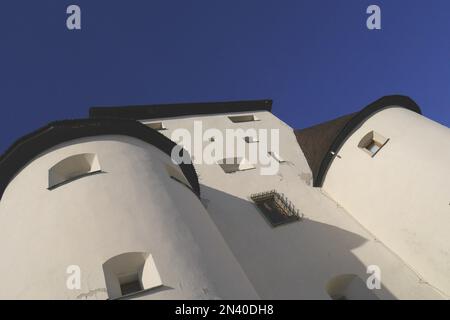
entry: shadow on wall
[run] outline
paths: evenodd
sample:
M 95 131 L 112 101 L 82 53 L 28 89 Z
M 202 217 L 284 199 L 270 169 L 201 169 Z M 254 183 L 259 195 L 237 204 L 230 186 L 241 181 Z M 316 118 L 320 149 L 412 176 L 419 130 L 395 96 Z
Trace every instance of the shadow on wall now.
M 333 226 L 305 219 L 273 228 L 265 219 L 253 202 L 242 199 L 201 184 L 201 193 L 203 202 L 226 242 L 241 265 L 244 271 L 262 299 L 377 299 L 372 290 L 362 288 L 358 283 L 365 283 L 368 276 L 366 267 L 351 251 L 368 241 L 361 236 Z M 381 291 L 383 299 L 396 299 L 383 285 Z M 347 282 L 341 281 L 339 286 L 335 286 L 336 277 L 346 275 Z

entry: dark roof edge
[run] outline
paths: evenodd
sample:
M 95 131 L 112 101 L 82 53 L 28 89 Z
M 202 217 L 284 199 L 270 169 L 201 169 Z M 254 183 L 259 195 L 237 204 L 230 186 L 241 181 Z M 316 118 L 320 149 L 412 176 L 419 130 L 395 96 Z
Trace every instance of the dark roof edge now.
M 167 137 L 152 129 L 134 120 L 112 119 L 80 119 L 76 120 L 66 120 L 53 122 L 29 134 L 24 136 L 18 140 L 0 156 L 0 172 L 2 172 L 0 179 L 0 200 L 6 188 L 20 170 L 21 170 L 33 159 L 41 154 L 45 151 L 59 144 L 76 139 L 104 135 L 121 135 L 133 137 L 148 143 L 156 147 L 171 157 L 171 153 L 173 148 L 176 144 Z M 197 174 L 193 165 L 183 163 L 179 165 L 183 173 L 190 184 L 195 194 L 200 197 L 200 188 Z M 180 151 L 180 155 L 186 150 Z
M 264 100 L 257 100 L 235 101 L 225 102 L 197 103 L 164 104 L 152 105 L 141 105 L 119 106 L 91 107 L 89 111 L 90 118 L 114 118 L 140 120 L 146 119 L 163 118 L 192 115 L 215 114 L 254 111 L 267 111 L 271 112 L 272 108 L 272 100 L 266 99 Z
M 316 177 L 314 177 L 313 182 L 314 187 L 322 187 L 327 171 L 335 157 L 332 153 L 337 154 L 338 151 L 347 139 L 354 131 L 358 127 L 369 118 L 376 113 L 384 109 L 392 107 L 401 107 L 417 113 L 422 114 L 420 107 L 410 97 L 399 95 L 392 95 L 390 96 L 385 96 L 368 105 L 351 118 L 347 123 L 340 131 L 332 143 L 323 159 L 322 160 L 318 171 Z

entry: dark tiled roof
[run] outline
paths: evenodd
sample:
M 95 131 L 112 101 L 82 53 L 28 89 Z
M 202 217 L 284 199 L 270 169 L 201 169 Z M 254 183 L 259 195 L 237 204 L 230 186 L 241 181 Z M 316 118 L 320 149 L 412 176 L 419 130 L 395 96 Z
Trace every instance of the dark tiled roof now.
M 220 102 L 196 103 L 169 104 L 151 105 L 142 105 L 138 106 L 134 105 L 128 106 L 104 107 L 92 107 L 89 112 L 91 118 L 116 118 L 140 120 L 146 119 L 163 118 L 191 115 L 214 114 L 239 112 L 256 111 L 262 110 L 271 111 L 272 105 L 272 100 L 267 99 L 265 100 L 254 100 L 242 101 Z
M 320 168 L 320 165 L 332 143 L 338 134 L 355 114 L 355 113 L 346 115 L 330 121 L 307 128 L 294 131 L 298 142 L 305 156 L 315 178 Z

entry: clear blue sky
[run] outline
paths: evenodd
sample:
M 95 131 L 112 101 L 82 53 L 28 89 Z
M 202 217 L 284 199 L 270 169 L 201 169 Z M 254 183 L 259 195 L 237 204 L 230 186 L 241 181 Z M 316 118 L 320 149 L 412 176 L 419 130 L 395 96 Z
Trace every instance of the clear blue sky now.
M 21 136 L 53 120 L 86 117 L 89 106 L 253 99 L 274 98 L 274 113 L 295 128 L 306 127 L 359 109 L 383 95 L 402 94 L 410 96 L 421 106 L 425 115 L 450 127 L 450 0 L 421 1 L 309 0 L 179 0 L 75 0 L 71 1 L 57 0 L 7 0 L 0 2 L 0 101 L 2 124 L 0 128 L 0 151 Z M 82 31 L 66 30 L 66 6 L 77 3 L 82 9 Z M 382 31 L 369 31 L 366 27 L 366 7 L 371 4 L 380 5 L 382 12 Z

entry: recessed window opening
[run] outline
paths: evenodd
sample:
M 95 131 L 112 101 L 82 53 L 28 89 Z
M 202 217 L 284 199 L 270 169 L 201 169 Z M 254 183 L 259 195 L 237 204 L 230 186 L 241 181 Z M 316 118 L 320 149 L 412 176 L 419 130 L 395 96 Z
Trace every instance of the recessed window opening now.
M 298 221 L 302 218 L 302 214 L 295 207 L 283 194 L 280 194 L 274 190 L 271 191 L 254 194 L 250 196 L 250 197 L 270 224 L 275 227 L 292 222 Z
M 162 282 L 154 261 L 152 256 L 150 254 L 143 252 L 131 252 L 121 254 L 110 259 L 103 264 L 103 268 L 108 295 L 110 299 L 114 299 L 152 289 L 162 286 Z
M 259 142 L 258 138 L 253 136 L 248 136 L 244 137 L 245 142 L 248 143 L 255 143 Z
M 255 166 L 252 164 L 246 159 L 244 158 L 234 157 L 232 158 L 225 158 L 223 159 L 218 163 L 222 169 L 225 173 L 233 173 L 239 171 L 244 171 L 248 170 L 255 169 Z
M 373 157 L 378 153 L 381 149 L 389 140 L 378 133 L 373 131 L 371 131 L 362 138 L 358 145 L 359 149 L 360 148 L 368 154 Z
M 101 172 L 101 169 L 98 158 L 96 154 L 88 153 L 82 154 L 74 155 L 62 160 L 49 169 L 48 176 L 48 189 L 53 189 L 67 183 L 86 176 Z
M 255 115 L 251 114 L 252 115 L 245 115 L 233 116 L 229 116 L 229 119 L 234 123 L 250 122 L 255 121 L 259 121 L 259 120 Z
M 164 124 L 163 122 L 152 122 L 148 123 L 143 123 L 147 126 L 155 130 L 165 130 L 167 129 Z
M 331 299 L 336 300 L 379 300 L 379 298 L 375 295 L 373 291 L 368 288 L 365 282 L 361 278 L 354 274 L 343 274 L 345 275 L 340 275 L 333 278 L 329 281 L 326 287 L 326 290 Z

